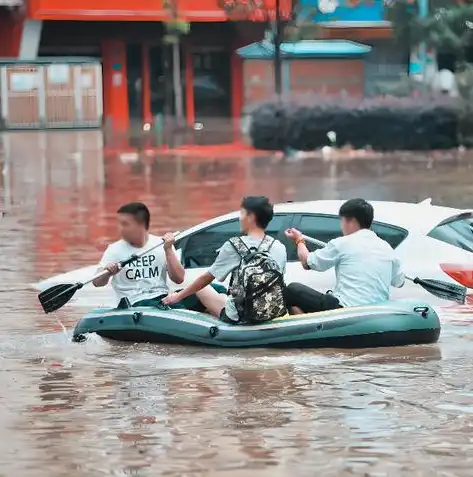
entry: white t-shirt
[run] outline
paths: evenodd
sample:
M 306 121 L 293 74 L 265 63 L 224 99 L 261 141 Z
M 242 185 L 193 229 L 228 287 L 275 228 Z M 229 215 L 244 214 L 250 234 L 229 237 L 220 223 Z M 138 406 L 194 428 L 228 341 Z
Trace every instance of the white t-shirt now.
M 165 253 L 163 247 L 161 246 L 124 267 L 120 272 L 112 277 L 111 285 L 119 301 L 126 296 L 132 304 L 142 300 L 149 299 L 168 294 L 168 286 L 166 281 L 167 275 L 167 266 Z M 154 246 L 162 243 L 162 238 L 149 234 L 147 243 L 141 248 L 136 248 L 124 240 L 120 240 L 108 246 L 104 253 L 100 262 L 101 267 L 124 260 L 135 254 L 139 254 Z
M 325 247 L 309 254 L 307 264 L 313 270 L 323 272 L 335 266 L 336 280 L 336 285 L 333 293 L 344 307 L 369 305 L 389 300 L 389 294 L 390 286 L 399 287 L 403 286 L 405 279 L 400 262 L 391 246 L 372 231 L 367 229 L 362 229 L 352 234 L 331 240 Z

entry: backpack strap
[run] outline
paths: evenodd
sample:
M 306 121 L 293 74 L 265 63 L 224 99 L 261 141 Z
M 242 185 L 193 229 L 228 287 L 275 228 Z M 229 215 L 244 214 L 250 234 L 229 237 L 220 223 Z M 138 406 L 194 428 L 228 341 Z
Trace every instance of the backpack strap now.
M 249 253 L 251 253 L 251 251 L 248 247 L 240 237 L 234 237 L 230 239 L 229 240 L 230 243 L 239 255 L 242 259 L 243 258 Z
M 229 242 L 233 247 L 240 257 L 241 261 L 240 260 L 240 265 L 245 256 L 246 256 L 252 252 L 243 241 L 240 237 L 234 237 L 230 239 L 229 238 Z M 235 268 L 231 273 L 231 276 L 227 293 L 229 296 L 231 293 L 231 289 L 234 284 L 236 277 L 236 272 L 239 268 Z
M 258 247 L 258 251 L 269 253 L 276 240 L 270 236 L 267 235 L 266 234 L 260 243 Z

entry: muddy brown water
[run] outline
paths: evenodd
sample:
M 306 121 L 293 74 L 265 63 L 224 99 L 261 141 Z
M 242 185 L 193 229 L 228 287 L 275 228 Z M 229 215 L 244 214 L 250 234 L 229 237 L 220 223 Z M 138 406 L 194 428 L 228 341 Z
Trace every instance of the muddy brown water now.
M 104 155 L 98 132 L 5 134 L 1 138 L 0 209 L 7 214 L 0 221 L 1 242 L 0 333 L 0 475 L 24 477 L 95 476 L 213 476 L 217 477 L 342 476 L 472 476 L 473 446 L 473 317 L 470 310 L 451 310 L 446 314 L 439 344 L 390 349 L 293 351 L 255 350 L 219 350 L 172 346 L 132 345 L 105 341 L 95 336 L 84 344 L 71 344 L 61 325 L 69 330 L 84 310 L 69 307 L 52 316 L 42 314 L 28 283 L 95 262 L 106 244 L 116 238 L 114 212 L 122 202 L 139 199 L 149 204 L 153 214 L 153 229 L 157 232 L 182 228 L 236 208 L 242 195 L 265 192 L 275 201 L 364 196 L 372 199 L 419 200 L 431 196 L 438 203 L 469 207 L 473 205 L 472 160 L 440 156 L 395 157 L 382 160 L 293 161 L 284 163 L 267 156 L 168 157 Z

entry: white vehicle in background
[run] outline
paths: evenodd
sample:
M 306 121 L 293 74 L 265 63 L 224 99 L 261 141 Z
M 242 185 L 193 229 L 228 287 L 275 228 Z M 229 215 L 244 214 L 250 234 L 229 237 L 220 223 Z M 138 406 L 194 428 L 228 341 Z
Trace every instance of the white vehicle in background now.
M 473 211 L 431 205 L 431 199 L 418 203 L 382 202 L 372 201 L 375 213 L 374 231 L 394 248 L 402 262 L 406 275 L 455 282 L 442 268 L 441 264 L 458 264 L 459 268 L 473 270 Z M 268 234 L 281 240 L 286 246 L 288 254 L 288 263 L 286 273 L 286 282 L 300 282 L 321 291 L 334 289 L 335 277 L 333 269 L 323 273 L 303 270 L 297 259 L 295 244 L 285 238 L 284 231 L 290 227 L 294 227 L 311 237 L 326 242 L 341 235 L 338 212 L 343 200 L 321 200 L 317 201 L 276 204 L 274 217 L 267 229 Z M 218 250 L 226 240 L 240 233 L 238 211 L 213 219 L 181 232 L 176 240 L 176 248 L 186 269 L 186 283 L 193 280 L 209 267 L 216 258 Z M 59 283 L 74 283 L 88 279 L 97 271 L 97 266 L 90 266 L 50 278 L 37 284 L 35 288 L 42 290 Z M 111 286 L 87 292 L 87 300 L 81 300 L 78 292 L 76 305 L 97 306 L 112 306 L 115 302 Z M 432 303 L 441 302 L 420 287 L 407 281 L 404 287 L 392 290 L 392 298 L 420 298 Z M 171 288 L 176 288 L 175 284 L 170 284 Z M 315 246 L 308 244 L 313 251 Z

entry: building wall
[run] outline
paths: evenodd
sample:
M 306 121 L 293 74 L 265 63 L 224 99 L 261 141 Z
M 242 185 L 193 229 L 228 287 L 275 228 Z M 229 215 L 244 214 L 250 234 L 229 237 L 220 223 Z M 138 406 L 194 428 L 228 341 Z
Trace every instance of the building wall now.
M 360 59 L 317 59 L 315 60 L 305 59 L 303 60 L 292 60 L 290 63 L 290 88 L 291 92 L 300 93 L 310 92 L 327 95 L 336 95 L 342 93 L 356 97 L 362 97 L 364 90 L 364 61 Z
M 244 94 L 244 108 L 265 100 L 274 95 L 274 65 L 272 61 L 264 60 L 246 60 L 243 64 L 243 68 L 244 76 L 243 80 Z
M 296 59 L 292 60 L 284 60 L 282 68 L 283 84 L 284 93 L 310 93 L 326 95 L 334 95 L 345 94 L 356 97 L 362 97 L 364 90 L 364 61 L 360 59 Z M 274 95 L 274 66 L 272 60 L 263 59 L 261 60 L 245 60 L 244 65 L 244 105 L 247 107 L 270 98 Z
M 0 58 L 8 58 L 12 57 L 14 58 L 18 57 L 20 49 L 21 38 L 23 26 L 23 22 L 21 18 L 16 17 L 12 12 L 5 8 L 0 7 Z
M 317 9 L 319 0 L 299 0 L 299 15 L 308 21 L 312 21 L 315 27 L 319 28 L 318 35 L 325 39 L 344 39 L 361 42 L 372 46 L 372 52 L 366 57 L 366 94 L 371 95 L 377 94 L 378 85 L 398 83 L 408 72 L 408 53 L 404 47 L 394 40 L 391 26 L 386 20 L 386 11 L 385 0 L 338 0 L 338 5 L 332 13 L 322 13 Z

